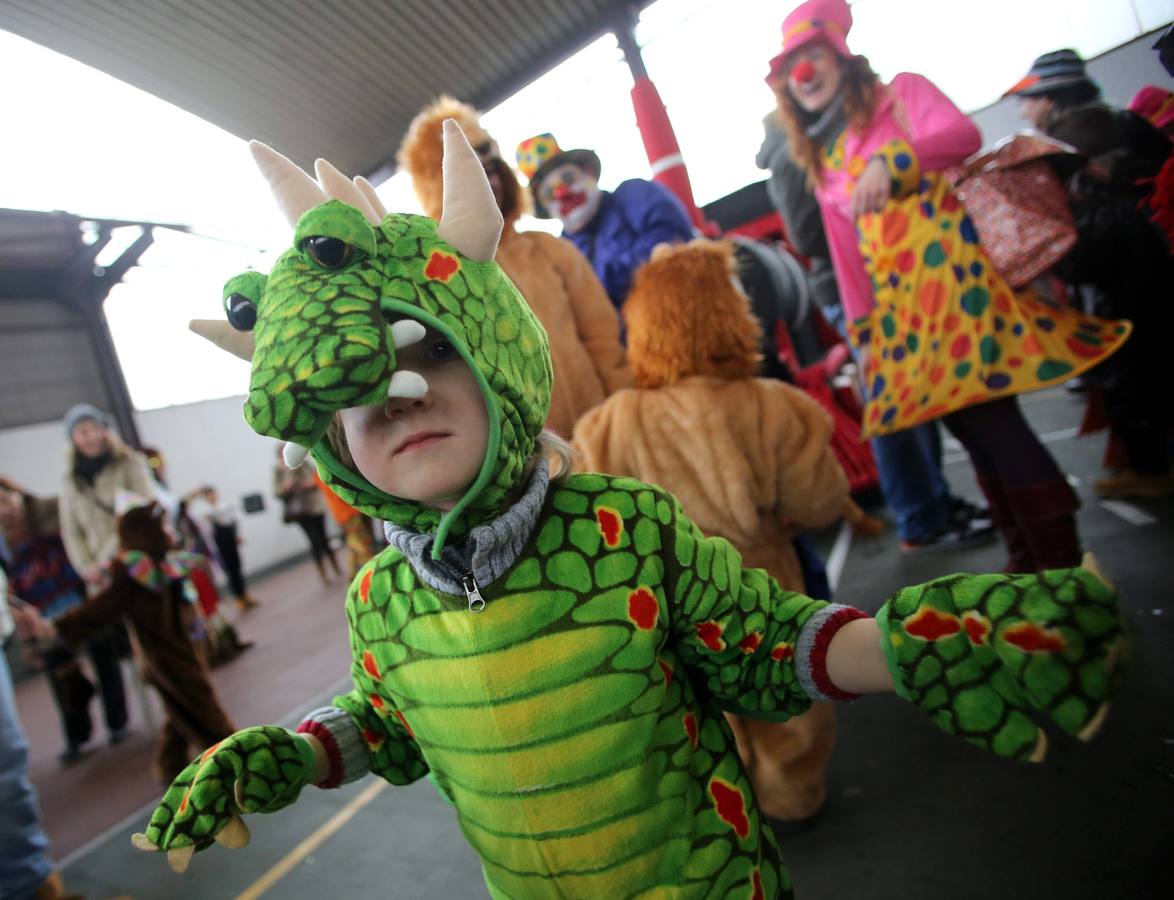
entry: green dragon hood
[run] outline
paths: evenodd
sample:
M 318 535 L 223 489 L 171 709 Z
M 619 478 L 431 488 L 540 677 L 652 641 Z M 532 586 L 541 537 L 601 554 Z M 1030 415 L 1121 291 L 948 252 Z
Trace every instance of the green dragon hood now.
M 193 329 L 241 355 L 240 344 L 251 350 L 252 370 L 244 417 L 256 432 L 288 442 L 286 458 L 296 464 L 310 450 L 323 480 L 347 503 L 367 514 L 419 531 L 438 533 L 433 552 L 438 556 L 447 537 L 459 536 L 500 512 L 533 454 L 548 413 L 552 376 L 546 333 L 515 286 L 492 259 L 501 220 L 488 246 L 484 234 L 471 241 L 467 227 L 410 214 L 385 214 L 369 186 L 359 178 L 353 184 L 320 160 L 316 169 L 329 195 L 308 194 L 308 200 L 322 200 L 298 215 L 293 243 L 267 277 L 252 271 L 231 279 L 224 288 L 225 310 L 231 327 L 250 335 L 210 334 L 206 323 L 193 323 Z M 428 388 L 421 375 L 396 368 L 396 349 L 419 339 L 423 331 L 403 321 L 412 320 L 437 329 L 455 347 L 473 372 L 487 406 L 490 432 L 480 473 L 448 513 L 383 492 L 337 456 L 325 435 L 332 419 L 343 408 L 384 402 L 388 396 L 420 396 Z M 455 131 L 468 154 L 466 172 L 493 203 L 482 169 L 459 130 Z M 267 147 L 267 158 L 278 158 L 317 189 L 310 177 Z M 462 200 L 452 218 L 482 215 Z M 454 153 L 446 127 L 446 168 Z M 292 219 L 289 200 L 278 197 Z M 472 255 L 459 248 L 473 246 Z

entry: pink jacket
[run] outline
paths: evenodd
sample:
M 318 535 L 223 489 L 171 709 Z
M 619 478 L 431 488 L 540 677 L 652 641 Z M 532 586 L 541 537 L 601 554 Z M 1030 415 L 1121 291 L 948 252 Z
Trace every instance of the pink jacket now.
M 850 322 L 869 313 L 874 302 L 871 279 L 859 251 L 856 226 L 850 212 L 851 197 L 857 179 L 872 156 L 881 154 L 891 166 L 894 153 L 911 152 L 911 168 L 902 173 L 903 195 L 916 191 L 922 173 L 938 172 L 960 162 L 980 149 L 981 135 L 976 126 L 931 81 L 917 74 L 903 73 L 896 76 L 881 95 L 869 125 L 861 133 L 850 127 L 844 136 L 844 163 L 837 169 L 825 164 L 817 193 L 844 312 Z

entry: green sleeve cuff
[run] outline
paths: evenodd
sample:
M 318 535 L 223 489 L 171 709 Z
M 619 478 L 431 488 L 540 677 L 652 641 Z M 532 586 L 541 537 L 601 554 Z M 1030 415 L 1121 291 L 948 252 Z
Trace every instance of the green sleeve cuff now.
M 911 696 L 904 683 L 904 674 L 898 662 L 893 632 L 894 627 L 890 622 L 890 603 L 886 602 L 876 614 L 875 619 L 881 633 L 881 647 L 893 684 L 895 693 L 906 700 L 911 700 Z M 895 639 L 900 640 L 899 634 Z
M 918 189 L 921 180 L 920 167 L 916 154 L 910 144 L 902 139 L 894 139 L 881 146 L 873 156 L 883 161 L 890 177 L 891 193 L 894 198 L 901 198 L 913 193 Z

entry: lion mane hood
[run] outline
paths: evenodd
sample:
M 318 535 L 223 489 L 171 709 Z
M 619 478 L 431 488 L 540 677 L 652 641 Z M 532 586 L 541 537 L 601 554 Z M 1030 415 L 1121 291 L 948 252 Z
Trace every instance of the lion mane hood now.
M 414 118 L 400 147 L 397 158 L 400 168 L 410 174 L 415 193 L 428 217 L 440 220 L 443 190 L 441 165 L 443 156 L 442 125 L 445 119 L 455 119 L 484 165 L 489 161 L 496 166 L 505 197 L 502 212 L 504 222 L 503 239 L 507 239 L 519 217 L 529 211 L 529 195 L 521 187 L 513 170 L 502 158 L 497 143 L 481 125 L 476 109 L 467 104 L 446 95 L 440 97 Z
M 648 262 L 635 273 L 632 289 L 622 309 L 628 332 L 628 357 L 637 388 L 659 388 L 692 376 L 712 376 L 730 380 L 753 377 L 759 368 L 762 333 L 758 320 L 751 313 L 749 300 L 736 280 L 737 272 L 731 244 L 700 239 L 683 244 L 657 246 Z

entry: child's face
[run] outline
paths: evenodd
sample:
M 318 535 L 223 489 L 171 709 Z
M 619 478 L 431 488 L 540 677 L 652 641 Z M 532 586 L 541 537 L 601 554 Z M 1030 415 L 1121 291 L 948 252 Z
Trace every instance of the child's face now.
M 382 404 L 348 408 L 339 413 L 347 444 L 359 472 L 375 487 L 394 497 L 414 501 L 443 510 L 451 509 L 476 477 L 482 465 L 488 439 L 489 421 L 485 402 L 473 374 L 452 344 L 436 331 L 429 327 L 423 340 L 397 351 L 397 369 L 418 372 L 428 384 L 428 392 L 421 398 L 390 398 Z

